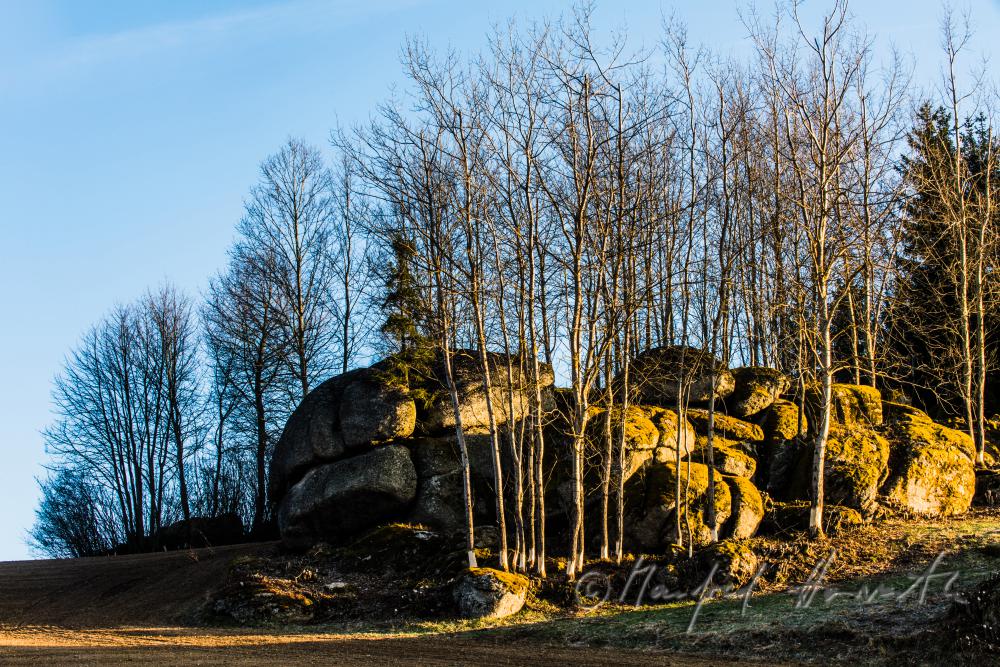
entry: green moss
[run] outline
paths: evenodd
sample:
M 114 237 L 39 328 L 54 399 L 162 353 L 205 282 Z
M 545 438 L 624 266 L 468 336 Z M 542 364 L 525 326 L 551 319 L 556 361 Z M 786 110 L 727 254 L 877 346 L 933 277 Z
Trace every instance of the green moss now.
M 763 499 L 758 489 L 749 479 L 741 477 L 727 477 L 726 480 L 731 486 L 736 488 L 742 502 L 750 512 L 762 517 L 764 513 Z
M 763 442 L 764 433 L 760 426 L 742 420 L 731 416 L 716 412 L 713 418 L 713 431 L 724 437 L 739 441 Z M 701 435 L 708 434 L 708 411 L 703 409 L 688 409 L 687 417 L 697 433 Z
M 888 475 L 889 442 L 883 437 L 867 428 L 832 428 L 827 444 L 825 478 L 827 489 L 827 497 L 830 502 L 866 511 L 875 500 L 878 488 Z
M 716 436 L 713 440 L 712 460 L 716 469 L 725 474 L 748 478 L 753 476 L 757 465 L 755 459 L 738 448 L 738 443 Z M 691 460 L 707 465 L 708 459 L 707 438 L 700 436 L 696 440 L 697 448 L 688 456 Z
M 893 444 L 894 475 L 886 487 L 886 495 L 890 502 L 915 513 L 929 515 L 950 515 L 967 511 L 975 492 L 975 474 L 974 470 L 975 448 L 972 439 L 965 433 L 937 424 L 920 411 L 900 418 L 887 430 Z
M 846 426 L 878 426 L 882 424 L 882 399 L 879 390 L 870 386 L 834 383 L 831 388 L 831 424 Z M 820 413 L 822 390 L 820 385 L 812 385 L 806 389 L 806 403 L 815 428 L 815 419 Z
M 644 413 L 659 432 L 659 445 L 676 451 L 679 441 L 682 452 L 686 452 L 694 447 L 694 432 L 689 420 L 680 420 L 680 426 L 683 431 L 683 436 L 678 439 L 678 416 L 676 411 L 670 409 L 652 406 L 640 406 Z
M 799 407 L 794 403 L 779 398 L 766 411 L 763 422 L 763 429 L 766 439 L 773 443 L 783 440 L 791 440 L 799 435 Z M 803 431 L 808 431 L 808 424 L 803 414 Z
M 714 565 L 715 569 L 713 580 L 717 585 L 739 587 L 745 585 L 754 576 L 759 564 L 759 558 L 747 542 L 740 540 L 724 540 L 710 545 L 698 553 L 700 579 L 703 581 Z M 695 581 L 696 587 L 702 581 Z
M 520 594 L 526 592 L 530 585 L 530 580 L 525 576 L 517 573 L 504 571 L 491 568 L 478 567 L 468 569 L 469 574 L 476 577 L 490 576 L 500 582 L 509 590 L 515 593 Z
M 659 430 L 650 419 L 645 408 L 638 406 L 631 406 L 624 412 L 619 408 L 613 408 L 610 412 L 612 432 L 616 438 L 620 428 L 624 427 L 624 433 L 626 446 L 635 449 L 653 449 L 659 444 L 660 438 Z M 609 413 L 606 409 L 592 408 L 592 413 L 587 426 L 588 439 L 598 442 L 604 442 L 606 432 Z
M 680 474 L 682 492 L 687 488 L 685 507 L 687 512 L 682 522 L 686 527 L 689 521 L 694 541 L 699 544 L 708 543 L 710 536 L 705 517 L 708 506 L 708 467 L 698 463 L 690 463 L 681 465 Z M 661 508 L 667 508 L 676 512 L 675 489 L 677 470 L 673 464 L 657 464 L 649 467 L 646 475 L 644 513 L 657 511 Z M 731 513 L 732 501 L 729 489 L 721 473 L 716 469 L 714 476 L 716 525 L 721 528 Z M 690 465 L 690 482 L 686 479 Z

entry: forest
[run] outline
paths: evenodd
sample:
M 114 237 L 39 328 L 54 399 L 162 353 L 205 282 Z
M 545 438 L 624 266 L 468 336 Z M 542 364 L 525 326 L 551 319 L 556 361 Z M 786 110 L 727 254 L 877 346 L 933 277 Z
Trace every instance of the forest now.
M 983 465 L 988 424 L 1000 410 L 1000 143 L 994 135 L 996 88 L 967 46 L 970 19 L 948 13 L 941 23 L 941 81 L 931 91 L 916 90 L 905 59 L 888 51 L 836 0 L 818 28 L 801 21 L 798 4 L 743 15 L 750 55 L 737 59 L 691 43 L 681 22 L 665 20 L 660 43 L 636 47 L 623 34 L 597 39 L 587 3 L 558 20 L 499 26 L 474 58 L 412 39 L 400 51 L 408 85 L 371 112 L 370 122 L 332 129 L 326 148 L 291 139 L 263 161 L 239 221 L 226 262 L 202 294 L 187 294 L 167 282 L 112 308 L 81 337 L 53 386 L 54 419 L 43 435 L 50 460 L 30 541 L 37 552 L 58 558 L 161 549 L 166 528 L 178 523 L 232 516 L 250 540 L 277 537 L 268 464 L 291 412 L 325 379 L 388 358 L 394 379 L 412 389 L 432 374 L 452 396 L 463 459 L 470 566 L 475 564 L 468 469 L 452 361 L 471 358 L 490 413 L 503 567 L 546 574 L 545 455 L 550 442 L 542 377 L 552 371 L 565 419 L 565 443 L 573 490 L 566 553 L 569 579 L 584 566 L 585 526 L 600 524 L 600 556 L 621 559 L 626 414 L 637 401 L 634 361 L 649 349 L 678 348 L 677 414 L 697 400 L 685 380 L 715 364 L 775 368 L 793 380 L 794 396 L 816 395 L 807 439 L 812 450 L 810 535 L 823 534 L 823 470 L 836 382 L 870 386 L 968 434 Z M 515 375 L 532 388 L 525 419 L 505 426 L 493 413 L 515 414 Z M 596 464 L 602 489 L 597 512 L 584 502 L 584 476 Z M 596 406 L 607 412 L 599 445 L 589 442 Z M 716 413 L 713 370 L 706 410 L 710 424 Z M 501 457 L 515 464 L 501 480 Z

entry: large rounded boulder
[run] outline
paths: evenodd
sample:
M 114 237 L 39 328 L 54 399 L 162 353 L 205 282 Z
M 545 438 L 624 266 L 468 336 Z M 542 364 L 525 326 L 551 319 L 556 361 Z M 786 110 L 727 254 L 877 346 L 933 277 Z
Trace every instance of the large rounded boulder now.
M 452 372 L 458 398 L 459 410 L 463 431 L 467 433 L 483 433 L 489 430 L 489 408 L 492 407 L 494 420 L 499 425 L 522 420 L 529 414 L 533 404 L 534 384 L 531 373 L 519 357 L 487 352 L 487 361 L 491 378 L 490 404 L 483 382 L 482 363 L 477 352 L 459 349 L 452 357 Z M 436 368 L 437 385 L 431 393 L 431 404 L 424 425 L 428 432 L 440 432 L 456 428 L 456 418 L 451 396 L 444 388 L 446 384 L 443 363 L 439 361 Z M 539 363 L 538 387 L 543 390 L 553 385 L 554 375 L 551 365 Z
M 529 586 L 529 580 L 523 575 L 486 568 L 472 568 L 459 578 L 453 589 L 453 596 L 461 616 L 466 618 L 485 619 L 498 619 L 517 613 L 524 606 Z
M 970 507 L 976 491 L 975 458 L 975 446 L 968 434 L 937 424 L 919 410 L 912 410 L 894 420 L 887 432 L 892 448 L 893 472 L 884 489 L 884 493 L 889 503 L 917 514 L 929 516 L 953 515 L 965 512 Z
M 648 350 L 640 354 L 632 363 L 629 383 L 640 398 L 641 403 L 670 407 L 676 405 L 679 385 L 685 386 L 690 402 L 703 403 L 710 399 L 713 389 L 717 398 L 724 398 L 732 392 L 735 386 L 734 377 L 724 364 L 708 353 L 700 349 L 683 346 L 667 346 Z
M 652 464 L 632 479 L 626 487 L 626 534 L 632 547 L 647 552 L 659 551 L 677 540 L 676 529 L 676 518 L 679 511 L 682 534 L 686 542 L 690 538 L 693 543 L 703 545 L 711 542 L 711 532 L 706 522 L 706 511 L 708 507 L 708 467 L 698 463 L 683 463 L 679 471 L 673 464 Z M 731 513 L 732 501 L 729 488 L 720 472 L 714 470 L 714 506 L 717 530 L 721 531 Z M 678 504 L 676 490 L 679 473 L 681 493 L 686 502 Z
M 787 391 L 791 385 L 791 379 L 776 369 L 764 367 L 744 367 L 731 370 L 736 384 L 734 390 L 726 400 L 727 411 L 735 417 L 748 417 L 756 415 L 769 407 Z
M 345 537 L 400 515 L 414 499 L 417 489 L 417 476 L 408 448 L 390 445 L 376 448 L 367 453 L 344 460 L 314 467 L 299 481 L 290 488 L 278 505 L 277 518 L 283 542 L 290 548 L 304 549 L 319 541 L 340 541 Z
M 320 464 L 339 460 L 367 450 L 373 445 L 408 437 L 413 434 L 416 422 L 416 407 L 410 394 L 387 379 L 377 366 L 360 369 L 330 378 L 312 390 L 302 401 L 289 418 L 272 455 L 270 474 L 270 496 L 275 501 L 280 500 L 290 486 L 299 480 L 310 469 Z
M 831 388 L 830 425 L 872 427 L 877 427 L 883 423 L 882 398 L 879 390 L 871 386 L 834 383 Z M 814 428 L 818 428 L 820 411 L 822 400 L 822 388 L 817 384 L 806 389 L 805 398 L 807 413 Z
M 725 480 L 729 487 L 732 500 L 730 517 L 724 529 L 724 533 L 734 539 L 743 539 L 751 537 L 755 534 L 764 516 L 764 508 L 762 496 L 756 486 L 748 479 L 740 477 L 732 477 L 726 476 Z

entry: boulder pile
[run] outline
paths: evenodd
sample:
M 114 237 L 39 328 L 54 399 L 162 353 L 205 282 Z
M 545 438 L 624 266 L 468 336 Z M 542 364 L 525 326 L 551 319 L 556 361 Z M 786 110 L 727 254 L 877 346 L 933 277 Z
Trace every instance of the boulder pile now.
M 763 527 L 772 530 L 799 529 L 809 495 L 820 391 L 810 386 L 801 396 L 790 379 L 774 369 L 755 367 L 730 369 L 701 350 L 665 346 L 638 355 L 629 376 L 630 394 L 638 400 L 623 413 L 620 406 L 607 407 L 595 396 L 586 431 L 585 502 L 598 501 L 608 432 L 622 433 L 625 444 L 623 471 L 626 547 L 641 552 L 657 552 L 673 542 L 678 528 L 696 544 L 709 543 L 709 474 L 715 490 L 713 511 L 720 538 L 747 539 Z M 292 414 L 272 456 L 270 491 L 284 543 L 301 549 L 320 541 L 337 541 L 389 521 L 408 520 L 446 533 L 463 528 L 462 479 L 454 411 L 437 370 L 421 380 L 399 381 L 390 360 L 332 378 L 315 388 Z M 958 514 L 968 509 L 978 486 L 993 501 L 1000 483 L 975 473 L 975 451 L 968 435 L 937 423 L 919 409 L 884 401 L 877 388 L 834 383 L 830 432 L 825 459 L 826 501 L 836 526 L 850 526 L 870 516 L 879 508 L 929 516 Z M 486 397 L 475 352 L 459 351 L 454 360 L 460 414 L 468 450 L 476 521 L 494 522 L 493 458 Z M 569 479 L 569 396 L 554 386 L 553 370 L 544 364 L 537 382 L 544 395 L 546 503 L 554 533 L 570 507 L 572 485 Z M 535 399 L 535 387 L 520 360 L 488 354 L 494 384 L 493 417 L 497 424 L 524 427 Z M 690 401 L 679 413 L 677 397 L 682 385 Z M 513 464 L 506 452 L 501 465 L 510 480 Z M 714 392 L 716 409 L 710 420 L 706 404 Z

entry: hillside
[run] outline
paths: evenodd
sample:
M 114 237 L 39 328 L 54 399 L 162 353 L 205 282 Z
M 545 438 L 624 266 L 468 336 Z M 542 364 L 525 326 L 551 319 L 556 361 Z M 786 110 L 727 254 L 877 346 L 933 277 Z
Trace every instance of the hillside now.
M 0 662 L 4 665 L 36 665 L 44 661 L 82 665 L 132 664 L 137 663 L 218 665 L 282 664 L 395 665 L 465 665 L 572 664 L 586 667 L 607 664 L 611 660 L 622 666 L 649 664 L 650 655 L 636 651 L 612 651 L 547 646 L 524 641 L 513 644 L 493 637 L 404 633 L 389 635 L 359 632 L 348 634 L 334 628 L 290 628 L 272 629 L 205 628 L 194 625 L 194 615 L 209 593 L 225 579 L 227 568 L 234 559 L 247 556 L 268 557 L 276 553 L 275 543 L 264 543 L 176 552 L 97 558 L 0 562 Z M 655 659 L 657 664 L 699 667 L 713 664 L 707 659 L 659 655 Z

